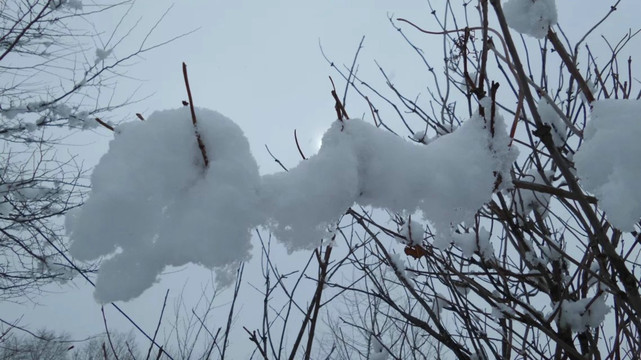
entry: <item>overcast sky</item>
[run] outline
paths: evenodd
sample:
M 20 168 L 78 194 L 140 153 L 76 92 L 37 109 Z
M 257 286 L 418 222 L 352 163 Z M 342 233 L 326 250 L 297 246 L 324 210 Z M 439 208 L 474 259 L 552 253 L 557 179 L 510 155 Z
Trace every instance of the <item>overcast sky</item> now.
M 389 15 L 411 19 L 422 26 L 435 28 L 426 0 L 385 1 L 363 0 L 341 1 L 238 1 L 187 0 L 176 2 L 150 38 L 157 42 L 194 30 L 192 34 L 146 54 L 125 70 L 133 80 L 123 80 L 119 85 L 118 95 L 129 94 L 139 85 L 138 96 L 150 96 L 146 100 L 112 114 L 111 120 L 134 119 L 135 112 L 148 116 L 153 110 L 177 107 L 186 96 L 181 69 L 181 62 L 187 62 L 195 105 L 218 110 L 239 124 L 248 138 L 262 174 L 281 171 L 264 149 L 265 145 L 288 166 L 294 166 L 300 159 L 293 140 L 293 130 L 297 128 L 303 149 L 309 155 L 318 148 L 321 134 L 335 118 L 328 77 L 332 75 L 341 94 L 345 85 L 323 58 L 319 49 L 320 40 L 327 55 L 338 64 L 350 64 L 362 36 L 366 36 L 359 60 L 361 75 L 381 87 L 385 84 L 377 73 L 373 60 L 377 60 L 410 95 L 422 92 L 422 80 L 426 75 L 417 58 L 388 21 Z M 24 314 L 22 325 L 31 328 L 45 327 L 68 332 L 78 338 L 102 331 L 102 318 L 88 286 L 77 280 L 75 287 L 51 288 L 52 293 L 21 306 L 3 303 L 0 307 L 0 316 L 6 320 L 14 320 Z M 137 299 L 122 306 L 148 331 L 153 331 L 166 288 L 171 288 L 170 298 L 179 296 L 184 286 L 186 297 L 193 300 L 210 275 L 206 269 L 188 269 L 163 277 L 162 281 Z M 559 20 L 571 41 L 576 39 L 607 10 L 614 1 L 594 0 L 558 0 Z M 137 0 L 130 16 L 131 20 L 144 16 L 136 34 L 115 50 L 115 56 L 123 56 L 145 36 L 149 28 L 173 3 L 166 0 Z M 591 37 L 594 47 L 604 47 L 598 35 L 606 34 L 615 40 L 629 28 L 641 25 L 637 19 L 641 6 L 638 0 L 624 0 L 613 18 Z M 102 128 L 90 134 L 84 133 L 73 138 L 85 147 L 76 148 L 91 166 L 105 151 L 112 134 Z M 433 48 L 435 61 L 441 57 L 441 39 L 416 34 L 417 44 L 429 55 Z M 346 108 L 352 117 L 359 117 L 369 111 L 360 99 L 351 95 Z M 96 27 L 108 29 L 118 23 L 120 11 L 100 19 Z M 110 311 L 109 320 L 113 327 L 127 331 L 129 327 L 121 317 Z M 255 264 L 248 267 L 246 276 L 259 285 Z M 288 257 L 287 265 L 294 269 L 303 256 Z M 641 53 L 638 39 L 631 44 L 633 58 Z M 244 287 L 247 296 L 256 292 L 249 287 Z M 227 300 L 224 295 L 218 304 L 224 304 Z M 288 256 L 280 249 L 279 257 Z

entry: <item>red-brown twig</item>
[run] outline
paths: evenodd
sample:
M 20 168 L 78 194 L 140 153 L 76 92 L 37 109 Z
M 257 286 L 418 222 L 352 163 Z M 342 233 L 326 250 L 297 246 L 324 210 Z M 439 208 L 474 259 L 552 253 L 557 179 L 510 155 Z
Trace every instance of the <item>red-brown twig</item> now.
M 499 87 L 499 83 L 497 82 L 492 82 L 490 89 L 491 104 L 490 125 L 490 130 L 492 138 L 495 136 L 495 127 L 496 105 L 496 94 Z
M 335 84 L 334 84 L 333 80 L 330 75 L 330 77 L 329 78 L 332 84 L 333 89 L 331 92 L 331 94 L 335 101 L 335 108 L 337 115 L 338 119 L 343 122 L 343 118 L 348 119 L 350 119 L 349 118 L 343 105 L 336 92 Z
M 113 132 L 114 130 L 115 132 L 114 128 L 110 125 L 106 123 L 99 118 L 95 118 L 95 119 L 99 124 Z
M 483 46 L 481 56 L 481 68 L 479 72 L 479 82 L 478 86 L 480 89 L 480 93 L 484 93 L 484 86 L 487 75 L 486 72 L 487 66 L 488 52 L 491 46 L 489 43 L 488 32 L 489 27 L 488 10 L 488 5 L 487 1 L 481 1 L 482 11 L 482 32 Z
M 198 129 L 196 116 L 191 92 L 188 79 L 187 68 L 186 64 L 183 61 L 182 66 L 184 79 L 189 101 L 190 110 L 191 112 L 192 120 L 198 145 L 202 155 L 205 167 L 208 167 L 209 162 L 205 146 L 203 142 L 200 134 Z

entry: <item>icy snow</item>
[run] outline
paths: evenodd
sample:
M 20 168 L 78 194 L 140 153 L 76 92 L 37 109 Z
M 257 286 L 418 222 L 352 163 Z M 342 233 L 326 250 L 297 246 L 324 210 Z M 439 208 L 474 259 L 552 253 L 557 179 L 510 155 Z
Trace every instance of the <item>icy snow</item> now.
M 502 319 L 510 316 L 514 316 L 516 312 L 509 305 L 502 303 L 496 303 L 496 307 L 492 307 L 492 311 L 491 312 L 492 316 L 496 319 Z
M 540 39 L 545 37 L 549 28 L 557 23 L 557 12 L 554 0 L 509 0 L 503 5 L 503 9 L 508 25 L 515 30 L 523 34 L 529 35 Z
M 530 212 L 535 211 L 543 217 L 547 216 L 548 208 L 551 197 L 550 194 L 528 190 L 520 190 L 515 200 L 517 204 L 521 209 L 520 213 L 525 214 L 529 214 Z M 523 176 L 521 180 L 538 184 L 546 185 L 550 183 L 554 174 L 554 171 L 550 170 L 545 171 L 547 182 L 536 168 L 530 168 Z
M 82 10 L 83 6 L 82 1 L 80 0 L 69 0 L 66 2 L 66 6 L 72 9 L 77 10 Z
M 52 9 L 66 8 L 79 11 L 82 10 L 83 4 L 82 5 L 82 0 L 53 0 L 49 3 L 49 7 L 54 8 Z
M 120 126 L 107 154 L 101 159 L 92 176 L 93 189 L 90 198 L 80 210 L 67 218 L 72 244 L 70 251 L 77 259 L 86 260 L 105 257 L 98 275 L 95 297 L 101 302 L 132 299 L 153 284 L 162 270 L 168 265 L 177 266 L 191 262 L 222 271 L 220 278 L 227 278 L 234 265 L 248 258 L 251 229 L 261 225 L 266 227 L 291 250 L 317 247 L 334 230 L 338 220 L 353 203 L 403 214 L 422 213 L 432 224 L 437 235 L 434 245 L 441 248 L 449 246 L 454 228 L 459 224 L 472 222 L 474 214 L 490 199 L 493 192 L 510 186 L 510 168 L 517 155 L 516 149 L 510 148 L 502 118 L 497 114 L 494 125 L 495 137 L 491 136 L 489 122 L 477 113 L 451 134 L 441 136 L 426 145 L 413 143 L 360 120 L 336 121 L 325 134 L 319 152 L 289 171 L 260 177 L 257 166 L 241 129 L 230 120 L 211 110 L 197 109 L 198 126 L 210 160 L 209 167 L 205 168 L 196 140 L 188 108 L 153 113 L 145 122 L 138 121 Z M 490 253 L 491 245 L 485 243 L 485 234 L 479 234 L 483 242 L 480 251 Z
M 452 239 L 454 244 L 461 250 L 463 257 L 468 258 L 472 257 L 477 251 L 484 260 L 488 261 L 494 259 L 494 249 L 490 242 L 490 234 L 484 227 L 480 227 L 477 234 L 473 232 L 467 233 L 458 233 L 456 232 L 452 233 Z
M 395 254 L 390 254 L 389 261 L 390 259 L 390 266 L 392 266 L 395 272 L 402 278 L 407 282 L 410 283 L 410 278 L 412 277 L 407 274 L 405 260 L 400 257 L 402 256 L 398 253 L 393 253 Z
M 567 126 L 561 119 L 550 103 L 544 98 L 541 98 L 538 103 L 538 111 L 542 119 L 543 123 L 551 127 L 551 132 L 554 144 L 558 147 L 562 147 L 567 139 Z
M 403 244 L 408 245 L 422 245 L 424 237 L 424 228 L 418 221 L 412 220 L 410 216 L 400 227 L 399 232 L 400 237 L 396 237 L 396 240 Z
M 440 295 L 436 295 L 434 298 L 431 310 L 432 310 L 435 315 L 439 318 L 441 316 L 443 309 L 449 306 L 450 302 L 446 299 Z
M 610 312 L 611 308 L 606 305 L 606 296 L 603 294 L 595 298 L 586 298 L 575 301 L 563 301 L 559 315 L 559 325 L 563 328 L 569 327 L 572 331 L 581 332 L 589 328 L 596 328 L 602 323 L 605 318 L 605 315 Z
M 370 350 L 368 360 L 387 360 L 389 355 L 387 350 L 385 348 L 376 337 L 372 336 L 371 339 L 370 346 Z
M 583 187 L 596 196 L 599 201 L 599 205 L 605 212 L 609 221 L 613 226 L 622 231 L 632 231 L 641 217 L 641 192 L 639 188 L 639 177 L 641 173 L 641 162 L 639 158 L 641 151 L 641 100 L 622 100 L 608 99 L 594 102 L 591 117 L 584 132 L 584 142 L 574 157 L 575 165 Z

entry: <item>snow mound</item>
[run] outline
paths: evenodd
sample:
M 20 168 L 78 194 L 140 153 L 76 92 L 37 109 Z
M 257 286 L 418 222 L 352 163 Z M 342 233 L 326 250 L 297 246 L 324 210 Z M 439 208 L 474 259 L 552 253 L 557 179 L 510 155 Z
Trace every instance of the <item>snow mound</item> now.
M 67 218 L 67 228 L 73 240 L 70 251 L 75 258 L 87 260 L 110 255 L 103 263 L 98 274 L 95 297 L 100 301 L 126 300 L 136 297 L 155 282 L 158 275 L 166 265 L 178 266 L 191 262 L 209 267 L 222 268 L 248 258 L 250 247 L 250 229 L 263 222 L 258 203 L 259 176 L 257 165 L 250 152 L 248 142 L 238 126 L 220 114 L 210 110 L 196 109 L 199 130 L 208 152 L 209 167 L 205 169 L 195 136 L 189 108 L 155 112 L 146 121 L 127 123 L 118 128 L 108 153 L 102 157 L 92 176 L 92 193 L 79 212 Z
M 290 251 L 318 246 L 320 239 L 328 237 L 330 231 L 335 229 L 331 227 L 347 209 L 353 205 L 358 195 L 359 179 L 357 158 L 350 143 L 351 137 L 341 131 L 343 123 L 337 120 L 324 135 L 319 152 L 289 171 L 263 176 L 261 192 L 263 207 L 270 218 L 269 227 L 276 237 L 285 244 Z M 351 119 L 348 125 L 352 125 Z
M 639 183 L 639 175 L 641 175 L 641 163 L 638 158 L 641 153 L 641 100 L 621 100 L 607 99 L 594 102 L 590 121 L 587 125 L 584 134 L 584 143 L 574 157 L 575 165 L 583 187 L 597 197 L 600 206 L 605 212 L 611 224 L 621 231 L 633 231 L 635 225 L 641 217 L 641 187 Z
M 314 248 L 329 236 L 346 210 L 355 203 L 405 214 L 420 212 L 433 224 L 437 234 L 435 246 L 445 249 L 452 241 L 453 230 L 459 223 L 471 223 L 476 212 L 490 199 L 493 192 L 511 186 L 510 168 L 517 155 L 516 149 L 511 148 L 502 118 L 497 114 L 493 122 L 476 114 L 453 133 L 439 137 L 428 144 L 415 144 L 360 120 L 336 121 L 325 134 L 319 152 L 289 171 L 260 177 L 247 141 L 239 127 L 223 116 L 210 110 L 198 109 L 196 115 L 210 162 L 206 168 L 197 144 L 189 110 L 183 109 L 152 113 L 148 121 L 125 124 L 117 129 L 118 133 L 93 173 L 91 196 L 79 212 L 67 218 L 72 241 L 71 252 L 74 257 L 84 260 L 106 257 L 99 272 L 96 287 L 96 298 L 102 302 L 131 299 L 152 285 L 166 265 L 177 266 L 191 262 L 222 271 L 233 269 L 233 265 L 248 258 L 251 229 L 264 224 L 291 250 Z M 491 246 L 482 246 L 477 251 L 490 253 Z M 421 233 L 415 236 L 422 240 L 422 227 L 415 226 Z
M 554 0 L 509 0 L 503 5 L 503 9 L 508 25 L 512 28 L 520 33 L 528 35 L 540 39 L 545 37 L 550 27 L 557 23 L 557 12 Z

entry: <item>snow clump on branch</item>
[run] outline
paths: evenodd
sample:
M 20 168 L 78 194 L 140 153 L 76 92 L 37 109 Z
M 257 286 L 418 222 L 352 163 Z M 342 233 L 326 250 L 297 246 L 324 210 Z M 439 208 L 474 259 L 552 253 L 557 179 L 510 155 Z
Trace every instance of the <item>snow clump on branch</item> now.
M 211 268 L 224 269 L 249 257 L 250 243 L 250 230 L 264 221 L 259 209 L 258 194 L 260 179 L 256 162 L 250 152 L 249 144 L 242 131 L 235 123 L 214 111 L 197 109 L 198 125 L 210 159 L 209 167 L 205 169 L 193 130 L 189 108 L 156 112 L 145 121 L 130 122 L 119 126 L 108 153 L 103 156 L 92 174 L 92 193 L 79 212 L 67 217 L 67 227 L 72 233 L 71 254 L 78 259 L 87 260 L 105 256 L 112 256 L 102 263 L 97 279 L 95 297 L 102 302 L 132 299 L 153 284 L 166 265 L 177 266 L 192 262 Z
M 92 176 L 93 187 L 91 196 L 82 208 L 67 220 L 72 241 L 71 252 L 77 259 L 86 260 L 107 256 L 99 271 L 95 296 L 101 302 L 132 299 L 153 284 L 165 266 L 177 266 L 191 262 L 222 271 L 227 276 L 235 264 L 249 257 L 251 230 L 260 225 L 266 226 L 290 250 L 315 248 L 352 204 L 384 209 L 397 213 L 413 213 L 419 211 L 433 224 L 437 234 L 434 245 L 442 250 L 451 244 L 454 226 L 463 223 L 471 224 L 475 213 L 490 199 L 493 192 L 511 186 L 510 168 L 517 155 L 516 149 L 510 147 L 503 120 L 497 113 L 492 121 L 476 114 L 451 134 L 441 136 L 426 145 L 413 143 L 358 119 L 335 122 L 325 134 L 319 152 L 289 171 L 260 177 L 247 141 L 240 128 L 224 116 L 209 110 L 197 109 L 198 127 L 211 163 L 205 168 L 197 143 L 188 108 L 153 113 L 147 121 L 130 123 L 120 126 L 107 154 L 101 159 Z
M 520 33 L 528 35 L 540 39 L 545 37 L 550 27 L 557 23 L 557 12 L 556 5 L 554 0 L 510 0 L 505 3 L 503 8 L 506 19 L 509 26 Z
M 641 216 L 641 191 L 639 191 L 639 175 L 641 175 L 641 163 L 638 156 L 641 152 L 641 104 L 640 100 L 625 100 L 608 99 L 592 102 L 593 109 L 590 120 L 586 126 L 584 133 L 584 143 L 574 157 L 577 173 L 584 188 L 595 195 L 612 225 L 622 231 L 633 231 Z
M 606 297 L 604 293 L 593 298 L 585 298 L 574 301 L 565 301 L 560 305 L 561 310 L 555 309 L 555 313 L 557 313 L 559 324 L 562 328 L 569 328 L 573 331 L 578 332 L 582 332 L 590 328 L 598 328 L 603 322 L 606 315 L 611 311 L 611 307 L 606 304 Z

